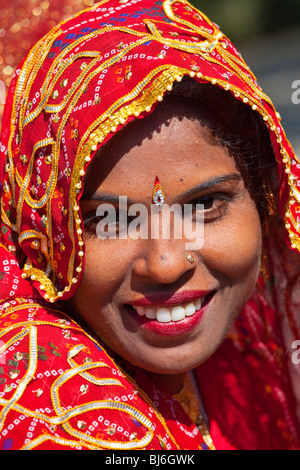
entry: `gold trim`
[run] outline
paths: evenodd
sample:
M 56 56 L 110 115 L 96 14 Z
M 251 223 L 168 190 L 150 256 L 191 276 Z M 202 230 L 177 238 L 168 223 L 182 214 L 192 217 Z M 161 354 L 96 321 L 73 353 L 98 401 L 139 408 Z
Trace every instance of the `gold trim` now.
M 232 93 L 260 114 L 275 134 L 276 139 L 282 150 L 286 152 L 282 144 L 282 135 L 286 138 L 283 130 L 279 129 L 260 101 L 265 100 L 274 110 L 271 100 L 257 87 L 255 77 L 243 60 L 230 53 L 226 42 L 227 38 L 205 15 L 185 0 L 166 0 L 163 4 L 164 11 L 175 27 L 182 30 L 194 32 L 206 40 L 193 43 L 171 38 L 164 38 L 157 27 L 161 22 L 147 17 L 144 21 L 150 32 L 143 32 L 125 27 L 117 27 L 109 26 L 78 39 L 65 48 L 52 63 L 42 89 L 41 101 L 36 109 L 25 118 L 25 113 L 29 103 L 29 94 L 41 62 L 49 51 L 52 44 L 62 32 L 61 26 L 64 22 L 53 30 L 32 49 L 17 81 L 17 90 L 13 105 L 13 122 L 22 96 L 20 115 L 19 133 L 21 138 L 24 127 L 35 118 L 43 108 L 47 112 L 58 113 L 67 106 L 65 113 L 61 117 L 55 142 L 50 142 L 53 146 L 52 170 L 49 191 L 38 201 L 33 200 L 28 191 L 28 186 L 32 168 L 32 158 L 26 175 L 23 181 L 14 167 L 12 153 L 12 140 L 15 136 L 12 124 L 8 148 L 9 168 L 9 178 L 13 201 L 16 208 L 15 191 L 15 182 L 21 186 L 21 196 L 18 206 L 16 230 L 20 229 L 21 211 L 24 200 L 34 209 L 46 204 L 47 214 L 47 235 L 49 243 L 46 268 L 44 273 L 36 268 L 34 276 L 47 289 L 45 298 L 53 302 L 64 295 L 77 282 L 83 267 L 83 240 L 78 227 L 78 213 L 77 197 L 82 185 L 81 180 L 85 173 L 84 169 L 92 153 L 96 151 L 109 134 L 116 132 L 118 126 L 126 123 L 129 117 L 135 117 L 142 113 L 151 111 L 151 107 L 157 102 L 162 100 L 165 92 L 172 87 L 174 80 L 180 80 L 184 74 L 218 86 Z M 48 277 L 55 272 L 53 265 L 54 249 L 52 236 L 51 207 L 50 199 L 57 181 L 58 173 L 58 161 L 60 150 L 62 133 L 71 113 L 91 79 L 102 70 L 113 65 L 130 51 L 150 40 L 178 49 L 201 55 L 206 61 L 220 65 L 224 71 L 229 70 L 236 75 L 249 87 L 249 91 L 244 91 L 222 79 L 206 76 L 201 73 L 167 64 L 153 70 L 125 96 L 113 103 L 87 130 L 80 140 L 71 179 L 70 195 L 68 211 L 69 215 L 69 234 L 73 248 L 68 261 L 67 286 L 59 293 Z M 68 53 L 88 38 L 111 31 L 120 31 L 136 37 L 136 41 L 126 46 L 119 52 L 91 72 L 92 68 L 100 56 L 100 52 L 91 51 L 75 54 L 72 58 L 64 59 Z M 49 98 L 58 84 L 64 72 L 74 61 L 86 57 L 94 57 L 76 80 L 58 105 L 47 104 Z M 293 200 L 297 200 L 297 188 L 291 183 L 290 195 L 284 218 L 293 248 L 299 248 L 300 242 L 295 219 L 286 214 L 292 214 Z M 207 29 L 199 27 L 177 16 L 173 11 L 174 1 L 182 3 L 201 16 L 212 30 L 212 34 Z M 221 56 L 220 60 L 209 54 L 215 50 Z M 25 277 L 33 271 L 31 267 L 24 272 Z M 57 73 L 52 81 L 52 72 Z M 285 161 L 287 170 L 290 164 Z M 106 0 L 99 4 L 107 4 Z
M 117 379 L 100 379 L 96 377 L 95 377 L 87 372 L 86 372 L 79 373 L 80 376 L 89 382 L 99 386 L 112 385 L 120 386 L 123 387 L 122 383 Z M 78 366 L 80 365 L 76 363 L 73 359 L 78 353 L 84 349 L 86 349 L 86 346 L 82 345 L 77 345 L 69 351 L 68 356 L 68 362 L 72 368 L 80 367 Z M 109 366 L 103 362 L 97 362 L 98 366 L 96 367 L 108 367 L 109 369 Z
M 31 450 L 37 447 L 47 441 L 49 441 L 53 442 L 62 446 L 67 446 L 76 448 L 81 447 L 85 447 L 90 450 L 99 450 L 99 446 L 92 446 L 85 442 L 71 440 L 67 439 L 59 438 L 55 436 L 48 434 L 43 434 L 33 440 L 29 443 L 24 445 L 20 450 Z
M 72 377 L 72 369 L 67 371 L 61 376 L 56 379 L 52 386 L 52 392 L 54 386 L 55 390 L 54 396 L 59 412 L 57 416 L 48 416 L 38 411 L 30 410 L 15 402 L 10 404 L 10 409 L 25 415 L 25 416 L 40 419 L 51 425 L 64 425 L 66 432 L 72 431 L 74 436 L 79 439 L 78 445 L 94 445 L 101 448 L 101 443 L 104 444 L 103 448 L 119 449 L 124 448 L 124 442 L 108 442 L 97 439 L 93 442 L 88 436 L 68 426 L 67 421 L 81 414 L 94 409 L 102 409 L 106 407 L 113 409 L 117 409 L 128 414 L 142 423 L 148 430 L 143 438 L 139 441 L 136 440 L 125 443 L 125 449 L 142 448 L 148 445 L 154 436 L 154 429 L 152 424 L 148 418 L 133 407 L 124 403 L 107 400 L 96 402 L 91 402 L 63 411 L 59 406 L 59 387 Z M 100 344 L 64 313 L 63 317 L 67 319 L 66 323 L 41 321 L 27 321 L 16 323 L 11 327 L 3 328 L 2 335 L 9 333 L 15 329 L 27 327 L 26 332 L 22 331 L 22 334 L 27 334 L 27 330 L 33 327 L 37 330 L 37 325 L 47 325 L 62 329 L 70 329 L 81 332 L 94 343 Z M 168 436 L 179 449 L 179 447 L 167 426 L 164 419 L 149 398 L 135 383 L 127 373 L 123 371 L 107 353 L 105 353 L 108 359 L 121 373 L 131 384 L 135 384 L 135 388 L 144 399 L 164 428 Z M 9 311 L 5 312 L 4 316 L 11 315 L 12 312 L 23 309 L 24 307 L 38 310 L 41 306 L 38 304 L 23 301 L 22 303 L 16 306 L 12 306 Z M 75 374 L 81 371 L 96 368 L 98 365 L 103 366 L 102 362 L 93 362 L 76 368 Z M 86 348 L 82 345 L 78 345 L 73 348 L 70 356 Z M 11 401 L 0 397 L 0 405 L 6 408 Z M 31 359 L 30 364 L 34 365 L 36 362 L 36 352 L 33 348 L 34 355 Z M 48 309 L 51 312 L 63 314 L 55 309 Z M 38 438 L 33 442 L 38 442 Z
M 28 326 L 26 330 L 27 334 L 29 334 L 29 349 L 30 351 L 28 368 L 24 376 L 21 380 L 16 390 L 13 395 L 9 400 L 5 400 L 5 404 L 4 408 L 0 411 L 0 432 L 2 431 L 4 424 L 6 416 L 10 410 L 14 405 L 21 397 L 26 387 L 32 379 L 34 375 L 36 369 L 37 363 L 37 331 L 36 327 L 32 326 Z

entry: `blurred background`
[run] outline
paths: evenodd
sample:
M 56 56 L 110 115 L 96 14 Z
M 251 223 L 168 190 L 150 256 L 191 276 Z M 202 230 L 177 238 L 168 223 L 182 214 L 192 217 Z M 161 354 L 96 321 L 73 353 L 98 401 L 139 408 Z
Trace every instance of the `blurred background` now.
M 273 99 L 274 103 L 281 115 L 286 132 L 299 157 L 300 155 L 300 91 L 297 95 L 299 104 L 292 102 L 292 95 L 296 93 L 295 85 L 300 90 L 300 0 L 192 0 L 191 3 L 201 10 L 212 20 L 219 25 L 222 31 L 233 41 L 247 63 L 251 67 L 264 91 Z M 0 0 L 0 128 L 3 109 L 8 87 L 16 67 L 36 41 L 49 31 L 54 25 L 85 8 L 98 2 L 93 0 Z

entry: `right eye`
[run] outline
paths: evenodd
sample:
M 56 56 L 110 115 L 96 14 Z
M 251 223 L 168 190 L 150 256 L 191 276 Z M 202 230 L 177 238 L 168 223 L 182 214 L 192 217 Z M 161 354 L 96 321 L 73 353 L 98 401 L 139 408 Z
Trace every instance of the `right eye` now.
M 96 236 L 100 239 L 115 239 L 127 233 L 129 223 L 133 219 L 129 217 L 126 211 L 122 211 L 112 206 L 107 209 L 103 204 L 100 209 L 98 208 L 96 212 L 88 214 L 84 217 L 84 227 L 86 236 Z

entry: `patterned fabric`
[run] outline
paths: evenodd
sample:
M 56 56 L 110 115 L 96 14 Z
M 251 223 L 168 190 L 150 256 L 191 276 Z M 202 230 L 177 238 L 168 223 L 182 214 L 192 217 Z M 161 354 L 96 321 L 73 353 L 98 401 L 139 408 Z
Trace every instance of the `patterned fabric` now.
M 232 334 L 216 354 L 197 371 L 201 392 L 211 425 L 211 435 L 216 448 L 299 448 L 299 426 L 296 414 L 296 402 L 290 378 L 289 360 L 278 313 L 285 315 L 294 339 L 298 333 L 296 314 L 299 306 L 299 226 L 300 198 L 299 185 L 300 165 L 287 140 L 271 101 L 258 86 L 255 78 L 227 37 L 202 13 L 183 0 L 104 0 L 56 27 L 33 48 L 18 70 L 12 82 L 3 120 L 0 175 L 1 186 L 0 283 L 1 312 L 0 375 L 0 449 L 35 448 L 142 448 L 191 449 L 206 448 L 200 433 L 184 414 L 174 398 L 158 387 L 141 371 L 131 369 L 126 373 L 91 336 L 61 312 L 63 302 L 72 296 L 81 280 L 84 267 L 83 225 L 78 204 L 83 188 L 83 179 L 88 165 L 99 148 L 127 123 L 150 113 L 176 81 L 187 75 L 202 83 L 210 83 L 231 93 L 261 115 L 269 130 L 277 161 L 280 186 L 278 207 L 285 224 L 285 241 L 269 239 L 269 262 L 272 280 L 278 282 L 275 293 L 261 282 L 236 324 Z M 291 264 L 285 269 L 283 260 Z
M 88 449 L 156 449 L 205 448 L 199 432 L 187 419 L 174 399 L 170 397 L 168 416 L 163 417 L 157 409 L 164 398 L 158 389 L 155 394 L 155 407 L 135 383 L 114 362 L 100 346 L 69 318 L 57 311 L 49 309 L 45 310 L 37 303 L 31 302 L 24 307 L 24 302 L 12 301 L 8 308 L 2 313 L 1 326 L 4 330 L 5 358 L 0 368 L 1 375 L 0 382 L 2 391 L 0 400 L 1 410 L 1 449 L 32 449 L 37 448 L 48 449 L 67 448 Z M 175 426 L 176 438 L 171 433 Z

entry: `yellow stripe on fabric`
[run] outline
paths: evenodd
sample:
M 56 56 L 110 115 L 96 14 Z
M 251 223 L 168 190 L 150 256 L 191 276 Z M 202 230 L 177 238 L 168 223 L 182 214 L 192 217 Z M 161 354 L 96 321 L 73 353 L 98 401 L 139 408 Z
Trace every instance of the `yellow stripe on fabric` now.
M 28 384 L 32 379 L 36 370 L 37 362 L 37 328 L 33 326 L 28 327 L 29 341 L 29 361 L 28 368 L 24 376 L 21 380 L 15 392 L 11 398 L 7 402 L 0 414 L 0 433 L 3 428 L 6 416 L 16 403 L 20 399 Z

